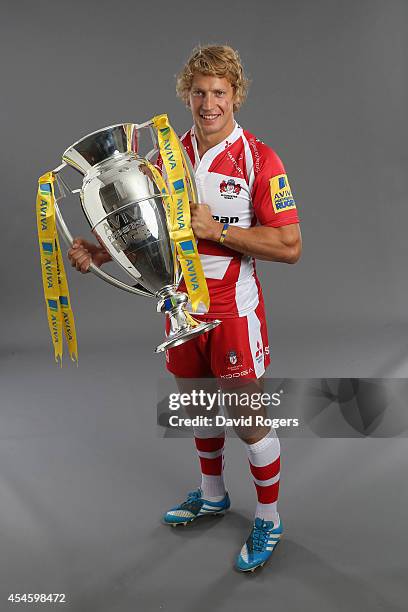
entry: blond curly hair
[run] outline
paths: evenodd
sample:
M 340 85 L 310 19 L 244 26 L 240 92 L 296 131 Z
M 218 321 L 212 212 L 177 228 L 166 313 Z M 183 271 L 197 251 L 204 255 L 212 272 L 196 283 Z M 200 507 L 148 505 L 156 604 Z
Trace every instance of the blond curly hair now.
M 194 48 L 192 53 L 185 65 L 177 76 L 176 89 L 177 94 L 186 105 L 189 106 L 189 95 L 194 74 L 198 74 L 209 75 L 227 79 L 233 87 L 235 98 L 233 108 L 234 112 L 238 111 L 246 99 L 249 85 L 249 81 L 245 75 L 241 60 L 238 52 L 227 45 L 207 45 Z

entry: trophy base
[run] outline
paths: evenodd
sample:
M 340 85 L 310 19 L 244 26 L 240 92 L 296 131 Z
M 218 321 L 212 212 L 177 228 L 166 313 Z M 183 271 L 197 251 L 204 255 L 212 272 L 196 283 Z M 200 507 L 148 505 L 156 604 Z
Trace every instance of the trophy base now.
M 218 326 L 222 322 L 216 319 L 210 322 L 201 322 L 198 326 L 188 329 L 184 329 L 177 333 L 173 335 L 164 342 L 156 347 L 155 352 L 158 353 L 165 351 L 167 349 L 173 348 L 182 344 L 188 341 L 201 334 L 209 331 L 213 329 Z
M 159 353 L 182 344 L 201 334 L 208 332 L 219 325 L 221 321 L 216 319 L 206 322 L 199 322 L 190 315 L 185 309 L 188 299 L 187 294 L 177 291 L 176 285 L 168 285 L 160 290 L 156 295 L 159 299 L 157 307 L 157 311 L 165 314 L 169 328 L 167 339 L 163 343 L 156 347 L 155 352 Z

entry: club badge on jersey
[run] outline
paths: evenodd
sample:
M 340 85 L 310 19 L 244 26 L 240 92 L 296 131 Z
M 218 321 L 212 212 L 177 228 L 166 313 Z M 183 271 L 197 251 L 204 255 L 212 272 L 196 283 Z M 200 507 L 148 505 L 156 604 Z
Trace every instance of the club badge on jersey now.
M 296 205 L 294 200 L 286 174 L 280 174 L 270 179 L 270 190 L 271 198 L 274 210 L 276 214 L 289 210 L 296 209 Z

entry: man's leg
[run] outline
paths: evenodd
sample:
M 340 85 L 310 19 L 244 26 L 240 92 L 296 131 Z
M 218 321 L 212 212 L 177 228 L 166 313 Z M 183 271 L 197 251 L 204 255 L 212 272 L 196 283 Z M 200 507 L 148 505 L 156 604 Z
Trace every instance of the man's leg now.
M 265 407 L 259 399 L 264 390 L 263 375 L 270 361 L 269 348 L 263 304 L 261 302 L 257 309 L 248 316 L 224 320 L 222 324 L 212 332 L 211 341 L 212 348 L 211 355 L 212 370 L 217 377 L 219 385 L 224 394 L 224 406 L 231 418 L 238 419 L 244 424 L 233 427 L 236 433 L 244 443 L 248 455 L 249 465 L 254 481 L 257 497 L 257 504 L 254 517 L 279 524 L 279 517 L 277 507 L 279 488 L 280 462 L 280 444 L 275 430 L 263 424 L 268 415 Z
M 264 406 L 254 410 L 252 406 L 259 406 L 259 396 L 263 391 L 263 378 L 247 381 L 239 381 L 239 383 L 219 381 L 224 394 L 226 408 L 230 417 L 242 421 L 243 425 L 236 425 L 234 429 L 236 434 L 244 443 L 248 456 L 250 471 L 252 475 L 257 495 L 257 505 L 255 511 L 255 517 L 278 524 L 279 520 L 277 505 L 279 490 L 280 462 L 280 444 L 275 429 L 262 424 L 256 425 L 255 417 L 267 418 L 267 412 Z
M 257 496 L 257 501 L 254 520 L 251 531 L 236 560 L 236 568 L 241 571 L 253 571 L 258 567 L 263 565 L 270 557 L 282 534 L 282 527 L 277 507 L 279 488 L 280 466 L 280 444 L 275 430 L 261 424 L 257 426 L 252 406 L 256 404 L 263 389 L 263 380 L 251 381 L 239 381 L 239 385 L 225 387 L 225 381 L 222 385 L 225 398 L 229 397 L 227 408 L 230 417 L 242 423 L 242 425 L 235 425 L 234 429 L 236 433 L 244 443 L 248 456 L 250 470 L 253 478 Z M 265 407 L 256 410 L 256 416 L 267 417 Z
M 266 436 L 257 442 L 250 444 L 245 443 L 251 471 L 253 477 L 257 495 L 257 504 L 255 512 L 255 518 L 259 518 L 267 521 L 273 521 L 274 524 L 279 524 L 279 517 L 277 506 L 279 492 L 280 470 L 280 444 L 275 429 L 272 428 Z
M 226 492 L 224 482 L 224 458 L 223 454 L 225 441 L 225 426 L 213 424 L 210 426 L 197 426 L 193 427 L 193 431 L 196 450 L 199 460 L 201 472 L 201 483 L 200 487 L 204 498 L 208 500 L 219 501 L 224 497 Z M 197 381 L 193 382 L 189 379 L 175 377 L 180 393 L 187 393 L 191 395 L 193 389 L 197 389 Z M 189 407 L 186 411 L 190 418 L 197 416 L 206 416 L 214 420 L 218 410 L 218 406 L 209 412 L 200 406 L 195 409 Z M 203 380 L 203 387 L 208 387 L 211 391 L 215 392 L 216 388 L 212 381 L 208 386 Z
M 234 427 L 235 431 L 245 445 L 257 495 L 257 502 L 252 530 L 237 559 L 236 566 L 240 571 L 250 571 L 263 564 L 271 555 L 282 533 L 282 528 L 277 508 L 280 468 L 280 446 L 275 430 L 263 424 L 262 419 L 257 420 L 255 416 L 267 418 L 266 410 L 262 403 L 258 409 L 254 411 L 254 406 L 259 404 L 259 398 L 263 391 L 263 374 L 270 361 L 269 348 L 263 304 L 260 304 L 258 309 L 247 316 L 226 320 L 215 331 L 212 342 L 216 341 L 211 355 L 212 371 L 217 377 L 226 398 L 228 393 L 229 400 L 223 402 L 230 416 L 239 420 L 241 424 Z
M 201 470 L 201 482 L 199 488 L 188 494 L 186 500 L 168 511 L 163 518 L 165 522 L 172 525 L 185 524 L 207 514 L 223 514 L 230 506 L 229 496 L 225 489 L 223 474 L 224 467 L 223 454 L 225 435 L 225 427 L 214 423 L 210 426 L 193 427 L 195 445 Z M 167 360 L 168 369 L 175 375 L 178 388 L 180 393 L 186 393 L 192 396 L 192 392 L 204 388 L 211 392 L 216 392 L 216 385 L 214 379 L 208 380 L 212 375 L 206 359 L 206 347 L 207 333 L 185 344 L 170 350 Z M 218 411 L 218 403 L 211 411 L 207 411 L 204 406 L 188 406 L 185 410 L 188 417 L 204 416 L 214 419 Z

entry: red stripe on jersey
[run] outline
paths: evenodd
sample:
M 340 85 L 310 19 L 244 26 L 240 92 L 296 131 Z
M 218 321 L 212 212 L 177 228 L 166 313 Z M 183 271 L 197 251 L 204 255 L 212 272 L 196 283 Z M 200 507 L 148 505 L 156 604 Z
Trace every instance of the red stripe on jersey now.
M 163 160 L 160 154 L 159 154 L 155 163 L 155 164 L 162 173 L 163 171 Z
M 267 480 L 274 477 L 278 475 L 280 470 L 280 458 L 278 457 L 275 461 L 271 463 L 264 466 L 254 466 L 250 461 L 250 469 L 254 477 L 258 480 Z
M 220 456 L 213 459 L 209 459 L 201 457 L 199 457 L 200 461 L 200 465 L 202 474 L 207 475 L 221 475 L 222 471 L 223 463 L 223 459 L 221 454 Z
M 279 481 L 271 485 L 263 487 L 255 483 L 255 485 L 257 492 L 257 497 L 259 502 L 266 504 L 273 503 L 277 501 L 279 494 Z
M 199 254 L 202 255 L 206 255 L 226 257 L 230 257 L 232 258 L 228 266 L 222 279 L 206 278 L 207 283 L 212 283 L 214 287 L 221 285 L 226 286 L 230 284 L 235 284 L 238 280 L 242 258 L 241 254 L 236 251 L 217 243 L 206 240 L 199 240 L 197 245 Z
M 192 144 L 191 133 L 189 130 L 181 139 L 181 141 L 188 155 L 193 166 L 194 168 L 195 162 L 195 158 L 194 149 Z
M 244 144 L 242 138 L 238 138 L 235 142 L 215 157 L 210 166 L 207 172 L 215 172 L 230 177 L 234 177 L 243 179 L 248 183 L 248 175 L 246 165 Z
M 270 177 L 285 173 L 285 170 L 282 162 L 276 153 L 272 149 L 249 132 L 243 129 L 244 138 L 245 137 L 250 148 L 253 161 L 253 170 L 256 177 L 264 168 L 266 166 Z
M 241 259 L 241 254 L 236 251 L 216 242 L 203 239 L 199 239 L 197 243 L 199 253 L 205 255 L 210 255 L 227 256 L 234 257 L 237 259 Z
M 212 452 L 217 451 L 223 448 L 224 444 L 225 436 L 221 436 L 214 438 L 201 438 L 195 437 L 195 441 L 196 447 L 198 451 L 207 452 Z

